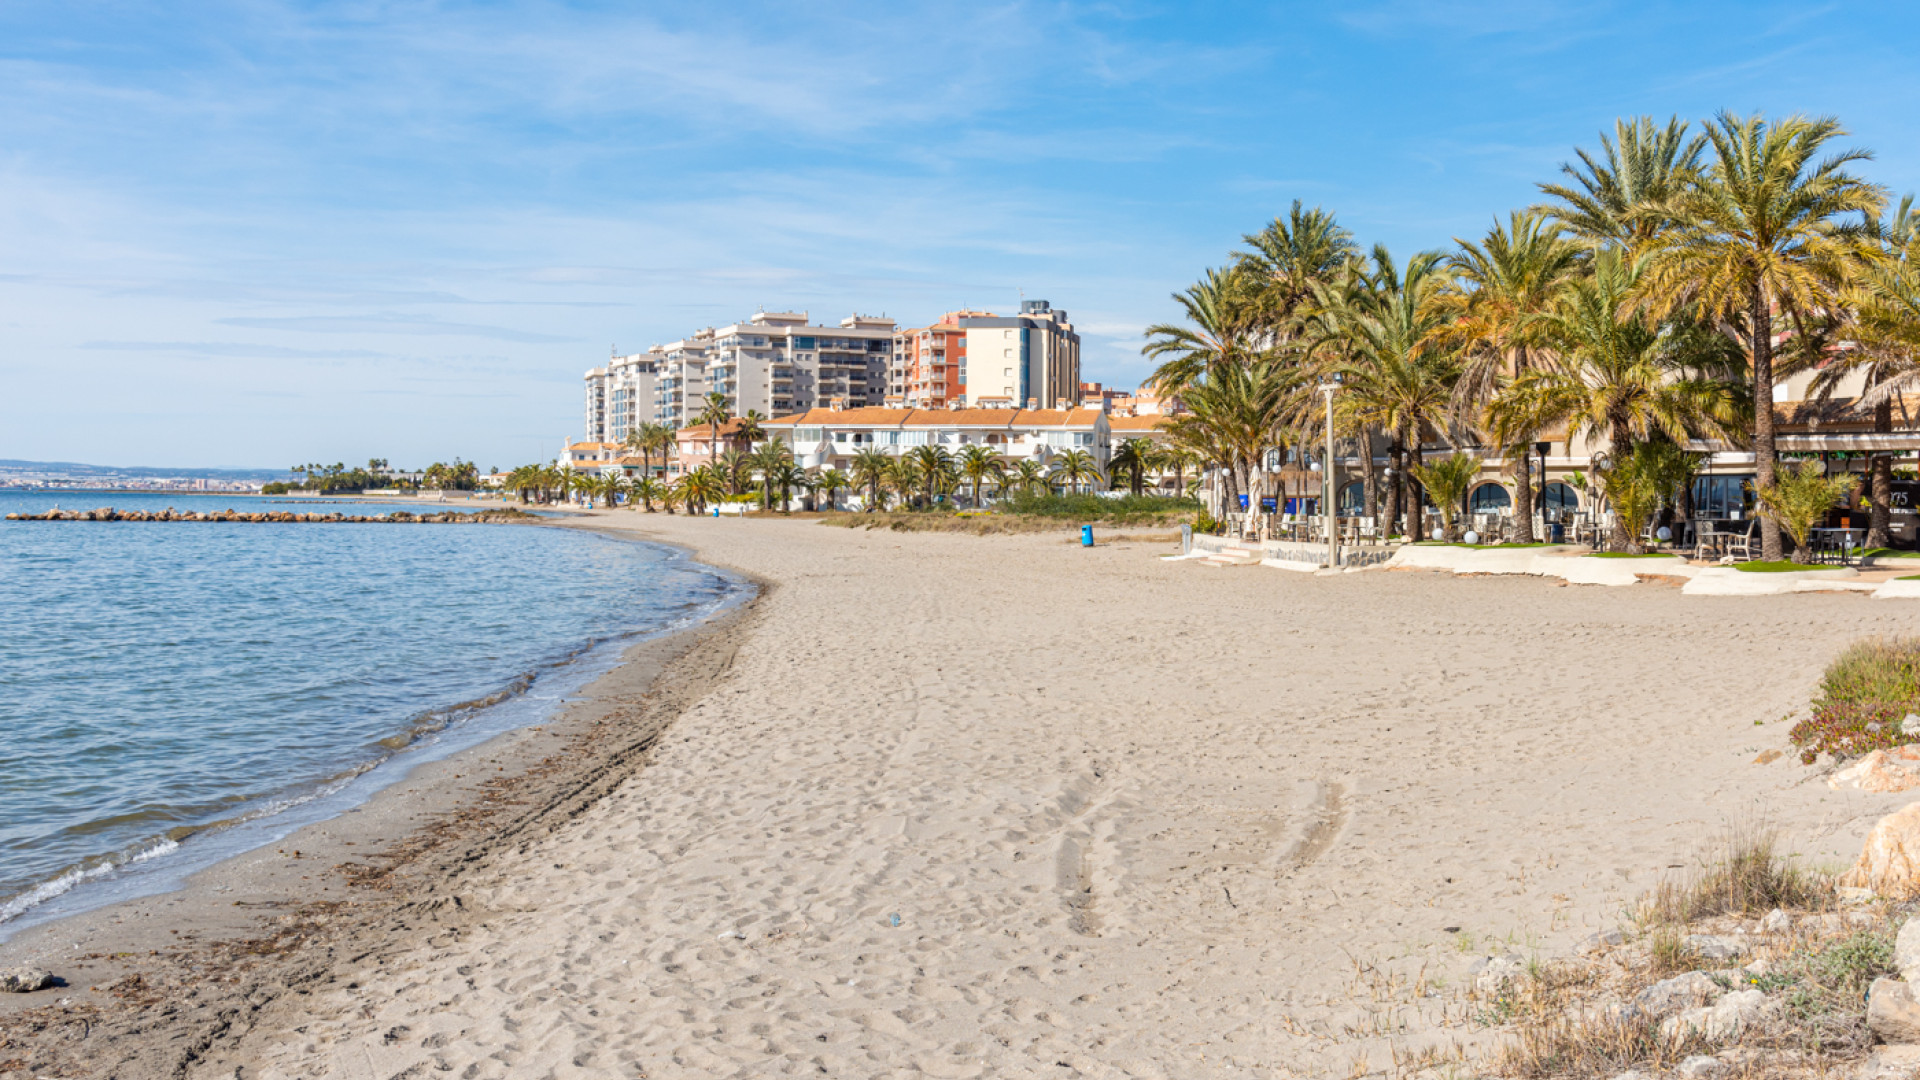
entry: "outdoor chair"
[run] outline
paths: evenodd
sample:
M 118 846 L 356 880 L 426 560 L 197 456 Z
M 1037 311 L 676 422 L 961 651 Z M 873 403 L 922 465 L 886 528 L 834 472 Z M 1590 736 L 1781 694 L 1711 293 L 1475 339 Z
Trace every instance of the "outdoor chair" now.
M 1752 553 L 1759 522 L 1757 518 L 1749 521 L 1744 530 L 1724 534 L 1723 559 L 1733 559 L 1737 561 L 1750 561 L 1754 557 Z

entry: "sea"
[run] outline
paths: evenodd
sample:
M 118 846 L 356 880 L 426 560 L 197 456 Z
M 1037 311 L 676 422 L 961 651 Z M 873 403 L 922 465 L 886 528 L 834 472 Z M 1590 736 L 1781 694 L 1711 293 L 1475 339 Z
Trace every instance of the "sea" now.
M 545 719 L 638 641 L 696 625 L 746 598 L 750 584 L 671 548 L 575 530 L 509 525 L 0 522 L 0 940 L 24 927 L 131 897 L 170 890 L 199 869 L 351 808 L 416 765 Z M 82 492 L 0 492 L 0 515 L 49 509 L 210 510 L 384 513 L 395 503 L 242 496 Z M 467 509 L 423 501 L 408 510 Z

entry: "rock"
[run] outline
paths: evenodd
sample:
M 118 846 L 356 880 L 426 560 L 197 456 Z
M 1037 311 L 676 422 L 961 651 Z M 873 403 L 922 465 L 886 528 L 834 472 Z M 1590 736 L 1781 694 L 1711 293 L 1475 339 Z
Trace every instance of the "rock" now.
M 1758 990 L 1728 992 L 1714 1005 L 1686 1010 L 1662 1022 L 1661 1032 L 1670 1036 L 1677 1035 L 1690 1028 L 1712 1041 L 1718 1042 L 1733 1039 L 1764 1016 L 1769 1003 L 1764 993 Z
M 1704 1055 L 1692 1055 L 1681 1061 L 1675 1069 L 1675 1074 L 1687 1080 L 1712 1080 L 1728 1071 L 1729 1066 L 1715 1057 Z
M 1694 934 L 1684 937 L 1683 945 L 1690 952 L 1704 960 L 1718 963 L 1739 960 L 1749 951 L 1746 943 L 1735 938 L 1715 935 Z
M 1883 977 L 1875 980 L 1868 993 L 1868 1026 L 1873 1033 L 1886 1043 L 1905 1044 L 1920 1043 L 1920 1003 L 1915 1000 L 1908 982 Z
M 1577 948 L 1578 953 L 1589 955 L 1602 952 L 1623 945 L 1626 941 L 1626 936 L 1621 930 L 1613 929 L 1594 933 L 1583 940 Z
M 1785 911 L 1779 908 L 1775 908 L 1759 922 L 1758 931 L 1763 934 L 1774 935 L 1784 935 L 1790 932 L 1792 925 L 1792 919 Z
M 1910 1080 L 1920 1069 L 1920 1046 L 1908 1045 L 1888 1045 L 1876 1047 L 1872 1055 L 1866 1059 L 1854 1074 L 1856 1080 Z
M 1655 1078 L 1650 1074 L 1635 1070 L 1630 1070 L 1614 1076 L 1611 1080 L 1655 1080 Z
M 1841 887 L 1864 889 L 1888 898 L 1907 899 L 1920 894 L 1920 803 L 1914 803 L 1881 819 L 1870 832 L 1859 860 L 1839 881 Z
M 1894 965 L 1901 975 L 1902 979 L 1910 984 L 1920 983 L 1920 916 L 1906 920 L 1896 938 L 1894 954 Z
M 19 967 L 0 972 L 0 992 L 9 993 L 29 993 L 50 987 L 55 983 L 51 973 L 42 969 L 27 967 Z
M 1469 969 L 1469 974 L 1473 976 L 1475 989 L 1484 994 L 1497 994 L 1507 989 L 1512 982 L 1526 973 L 1528 965 L 1524 958 L 1516 954 L 1507 954 L 1503 956 L 1486 956 L 1475 962 Z
M 1832 774 L 1828 779 L 1830 789 L 1855 788 L 1863 791 L 1884 793 L 1906 791 L 1920 786 L 1920 746 L 1904 745 L 1888 750 L 1875 750 L 1851 765 Z
M 1691 972 L 1658 982 L 1642 990 L 1635 998 L 1635 1003 L 1653 1017 L 1660 1018 L 1712 1003 L 1724 992 L 1722 987 L 1703 972 Z

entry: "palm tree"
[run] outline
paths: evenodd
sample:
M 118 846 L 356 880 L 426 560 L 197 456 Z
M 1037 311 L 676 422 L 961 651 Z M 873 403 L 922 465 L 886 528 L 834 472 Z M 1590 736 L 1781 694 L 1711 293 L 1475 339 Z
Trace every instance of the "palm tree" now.
M 1101 470 L 1090 452 L 1078 448 L 1065 450 L 1051 465 L 1051 476 L 1059 479 L 1070 493 L 1078 491 L 1081 483 L 1090 484 L 1102 480 Z
M 1456 451 L 1447 457 L 1434 462 L 1417 464 L 1410 468 L 1415 477 L 1431 496 L 1442 518 L 1443 536 L 1450 541 L 1457 539 L 1455 527 L 1456 516 L 1462 509 L 1468 492 L 1480 468 L 1479 460 L 1465 453 Z
M 1505 227 L 1497 222 L 1479 245 L 1455 238 L 1460 249 L 1447 260 L 1461 288 L 1439 294 L 1436 305 L 1449 321 L 1439 332 L 1442 339 L 1462 347 L 1464 364 L 1454 392 L 1455 420 L 1462 421 L 1479 414 L 1493 398 L 1501 380 L 1532 371 L 1551 359 L 1541 351 L 1541 317 L 1564 282 L 1576 273 L 1579 250 L 1537 211 L 1514 211 Z M 1517 543 L 1532 543 L 1533 490 L 1528 478 L 1528 457 L 1524 450 L 1539 429 L 1528 430 L 1510 425 L 1520 414 L 1510 412 L 1500 445 L 1514 477 L 1515 500 L 1508 539 Z
M 1184 309 L 1189 325 L 1155 324 L 1145 331 L 1148 341 L 1141 351 L 1158 363 L 1146 382 L 1164 395 L 1177 395 L 1216 369 L 1250 363 L 1261 353 L 1258 297 L 1260 286 L 1254 271 L 1243 265 L 1226 271 L 1208 270 L 1205 279 L 1173 297 Z
M 721 501 L 727 493 L 726 479 L 714 465 L 708 464 L 693 470 L 681 479 L 682 492 L 689 514 L 701 513 L 707 505 Z
M 1142 494 L 1143 474 L 1154 466 L 1155 452 L 1149 439 L 1126 439 L 1113 449 L 1109 462 L 1109 470 L 1116 483 L 1123 472 L 1128 474 L 1130 493 L 1135 496 Z
M 980 444 L 971 444 L 962 448 L 958 458 L 958 468 L 972 485 L 972 505 L 977 509 L 981 504 L 981 482 L 989 477 L 999 480 L 1003 478 L 1006 464 L 991 447 Z
M 1819 312 L 1837 307 L 1843 291 L 1872 252 L 1866 228 L 1840 220 L 1850 215 L 1877 213 L 1885 203 L 1881 189 L 1853 175 L 1846 166 L 1871 158 L 1864 149 L 1829 151 L 1829 144 L 1845 133 L 1835 119 L 1740 117 L 1725 111 L 1705 126 L 1712 153 L 1704 169 L 1671 202 L 1675 224 L 1654 239 L 1643 291 L 1661 314 L 1691 306 L 1736 328 L 1747 348 L 1753 406 L 1752 438 L 1757 490 L 1773 486 L 1776 472 L 1773 342 L 1775 308 L 1799 328 Z M 1779 527 L 1770 516 L 1762 524 L 1763 559 L 1778 560 L 1783 552 Z
M 954 456 L 944 446 L 930 444 L 914 448 L 902 457 L 911 461 L 914 472 L 924 485 L 924 491 L 928 506 L 933 506 L 937 494 L 950 490 L 956 478 Z
M 872 511 L 881 507 L 881 493 L 893 460 L 891 456 L 870 446 L 855 453 L 850 465 L 854 482 L 866 488 L 866 511 Z
M 1851 496 L 1859 479 L 1849 473 L 1827 477 L 1816 462 L 1809 461 L 1785 473 L 1775 485 L 1756 489 L 1756 497 L 1766 518 L 1774 521 L 1792 536 L 1794 543 L 1792 562 L 1805 564 L 1811 561 L 1808 539 L 1812 529 L 1820 523 L 1834 506 Z
M 722 427 L 731 419 L 730 407 L 726 395 L 715 390 L 705 395 L 698 422 L 709 426 L 709 463 L 718 462 L 718 453 L 717 446 Z
M 633 482 L 631 489 L 633 497 L 640 499 L 646 513 L 655 513 L 654 501 L 667 497 L 664 486 L 651 476 L 642 476 Z
M 1566 424 L 1570 438 L 1605 439 L 1616 464 L 1632 454 L 1638 444 L 1658 437 L 1679 445 L 1698 434 L 1734 438 L 1746 416 L 1738 391 L 1725 377 L 1701 372 L 1725 365 L 1724 338 L 1678 326 L 1661 327 L 1633 305 L 1641 285 L 1641 263 L 1628 263 L 1618 250 L 1607 250 L 1594 258 L 1592 277 L 1568 283 L 1538 325 L 1541 338 L 1559 359 L 1555 366 L 1526 373 L 1504 385 L 1486 410 L 1489 429 L 1505 436 L 1524 429 Z M 1616 513 L 1612 546 L 1623 548 L 1635 540 Z
M 767 418 L 750 408 L 740 417 L 734 435 L 748 443 L 749 447 L 767 437 L 763 424 Z
M 909 454 L 896 457 L 889 457 L 884 473 L 884 488 L 889 489 L 899 496 L 903 507 L 907 506 L 918 489 L 920 481 L 919 470 Z
M 1854 408 L 1870 415 L 1875 434 L 1892 433 L 1894 400 L 1920 386 L 1920 219 L 1914 212 L 1914 196 L 1907 195 L 1890 221 L 1869 220 L 1879 250 L 1851 291 L 1843 311 L 1853 316 L 1843 330 L 1852 337 L 1854 348 L 1821 348 L 1811 360 L 1820 368 L 1811 385 L 1815 400 L 1826 405 L 1843 384 L 1858 376 L 1864 390 Z M 1869 458 L 1867 492 L 1871 515 L 1865 545 L 1869 550 L 1890 545 L 1893 456 L 1877 452 Z
M 759 474 L 761 481 L 763 510 L 769 511 L 773 509 L 772 492 L 777 483 L 779 470 L 794 463 L 791 453 L 785 444 L 777 440 L 769 440 L 751 454 L 745 455 L 747 467 Z
M 1010 471 L 1008 484 L 1023 493 L 1029 494 L 1038 489 L 1045 489 L 1049 487 L 1048 475 L 1044 466 L 1032 459 L 1023 459 L 1014 464 Z
M 1257 308 L 1270 337 L 1283 340 L 1294 336 L 1302 316 L 1314 304 L 1316 288 L 1331 283 L 1359 252 L 1350 232 L 1338 224 L 1333 214 L 1320 208 L 1304 211 L 1302 202 L 1295 199 L 1285 220 L 1277 218 L 1260 232 L 1242 237 L 1253 251 L 1236 254 L 1236 265 L 1252 278 Z
M 747 477 L 753 466 L 753 456 L 736 448 L 732 448 L 722 453 L 714 464 L 725 480 L 730 495 L 737 495 L 741 493 Z
M 1558 202 L 1536 208 L 1553 216 L 1568 232 L 1595 248 L 1614 246 L 1625 250 L 1630 258 L 1644 253 L 1651 242 L 1674 224 L 1670 203 L 1696 176 L 1707 139 L 1703 136 L 1687 137 L 1688 124 L 1674 116 L 1661 128 L 1647 115 L 1634 120 L 1616 120 L 1613 138 L 1601 133 L 1599 159 L 1584 150 L 1575 150 L 1581 164 L 1564 163 L 1561 168 L 1572 184 L 1541 184 L 1541 190 Z
M 1343 379 L 1341 405 L 1353 422 L 1386 430 L 1394 439 L 1389 449 L 1393 470 L 1391 521 L 1399 522 L 1405 507 L 1406 527 L 1413 536 L 1424 535 L 1420 500 L 1408 498 L 1409 464 L 1421 464 L 1427 431 L 1442 432 L 1462 364 L 1456 351 L 1444 345 L 1440 331 L 1446 316 L 1435 299 L 1443 284 L 1438 253 L 1417 254 L 1401 272 L 1383 246 L 1375 245 L 1364 289 L 1323 290 L 1322 339 L 1335 338 L 1344 344 L 1332 367 Z
M 827 468 L 819 473 L 815 478 L 815 493 L 825 492 L 827 509 L 834 509 L 837 491 L 850 487 L 851 482 L 848 476 L 837 469 Z
M 806 471 L 797 466 L 789 456 L 782 459 L 771 468 L 772 486 L 780 491 L 780 510 L 782 514 L 790 513 L 791 491 L 797 487 L 805 487 L 810 478 Z

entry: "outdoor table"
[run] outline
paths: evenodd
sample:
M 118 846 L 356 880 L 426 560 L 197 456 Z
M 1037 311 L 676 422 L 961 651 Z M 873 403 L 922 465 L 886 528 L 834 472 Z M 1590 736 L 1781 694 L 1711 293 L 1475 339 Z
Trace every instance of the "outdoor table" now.
M 1817 556 L 1836 555 L 1843 563 L 1852 552 L 1862 551 L 1866 529 L 1838 528 L 1816 528 L 1809 531 L 1810 544 Z

